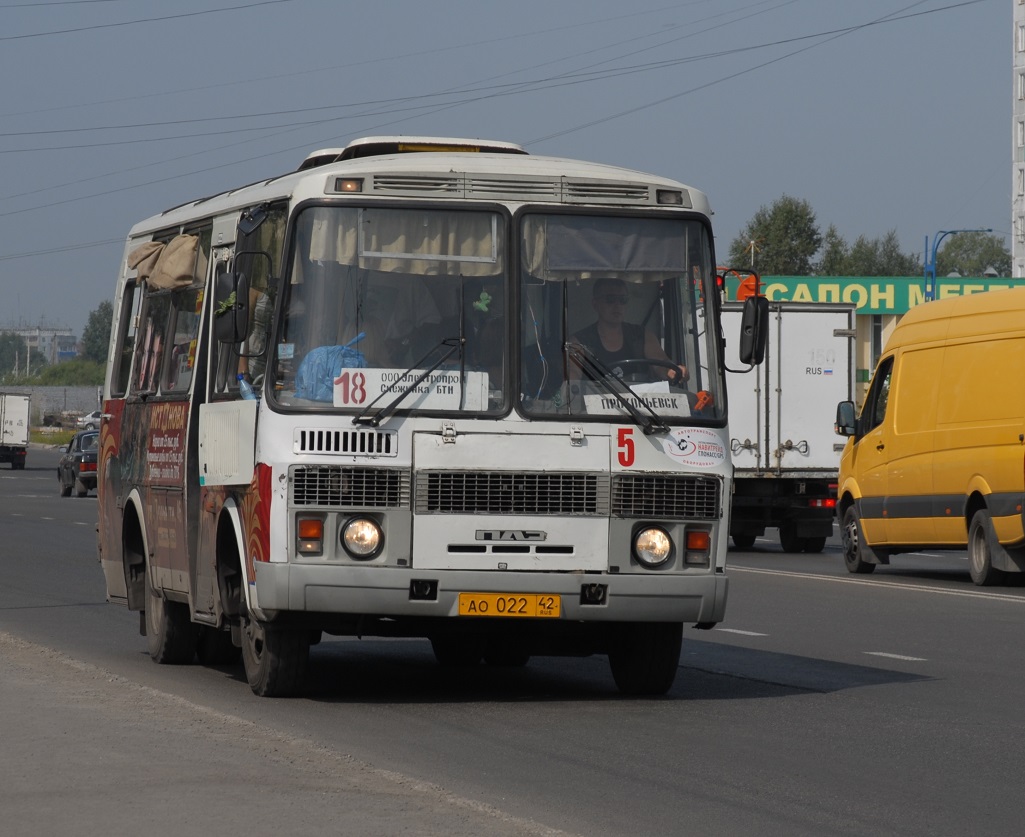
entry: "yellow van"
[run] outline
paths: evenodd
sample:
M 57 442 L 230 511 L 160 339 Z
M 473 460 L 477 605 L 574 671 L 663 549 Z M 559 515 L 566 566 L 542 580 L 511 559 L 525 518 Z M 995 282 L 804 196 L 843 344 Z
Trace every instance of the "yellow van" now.
M 979 585 L 1000 584 L 1008 573 L 1025 569 L 1025 287 L 929 302 L 910 310 L 896 327 L 877 366 L 863 409 L 856 419 L 853 401 L 838 404 L 835 432 L 849 437 L 840 463 L 837 508 L 847 569 L 853 573 L 869 573 L 895 553 L 927 549 L 967 549 L 972 580 Z

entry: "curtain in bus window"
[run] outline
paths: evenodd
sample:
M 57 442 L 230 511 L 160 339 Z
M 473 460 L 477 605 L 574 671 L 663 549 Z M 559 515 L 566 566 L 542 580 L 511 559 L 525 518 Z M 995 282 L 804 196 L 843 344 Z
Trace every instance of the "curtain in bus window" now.
M 196 276 L 204 276 L 206 271 L 206 255 L 200 252 L 198 236 L 180 234 L 167 243 L 151 241 L 140 246 L 130 253 L 127 261 L 128 267 L 137 270 L 137 282 L 147 280 L 150 286 L 156 289 L 167 289 L 191 284 Z
M 500 225 L 495 213 L 434 210 L 382 209 L 340 210 L 335 208 L 317 209 L 311 226 L 310 255 L 313 260 L 335 262 L 377 271 L 419 275 L 480 276 L 498 275 L 501 271 Z
M 532 276 L 545 280 L 593 278 L 604 275 L 615 275 L 620 278 L 674 278 L 686 270 L 686 240 L 680 222 L 674 220 L 591 216 L 529 216 L 524 223 L 524 253 L 527 272 Z

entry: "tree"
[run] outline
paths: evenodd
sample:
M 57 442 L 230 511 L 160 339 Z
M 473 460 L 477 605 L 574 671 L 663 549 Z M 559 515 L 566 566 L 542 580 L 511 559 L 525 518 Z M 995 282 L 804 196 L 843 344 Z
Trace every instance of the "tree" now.
M 82 336 L 82 355 L 85 359 L 103 364 L 106 360 L 111 330 L 113 311 L 112 301 L 104 300 L 89 315 L 87 323 Z
M 27 345 L 22 337 L 12 332 L 0 332 L 0 379 L 10 379 L 17 364 L 20 373 L 24 373 L 27 356 Z
M 827 276 L 839 276 L 846 275 L 850 249 L 845 240 L 839 233 L 835 226 L 830 224 L 823 239 L 822 250 L 822 257 L 817 267 L 817 274 Z
M 896 230 L 891 230 L 881 239 L 870 239 L 861 235 L 850 247 L 831 225 L 826 234 L 822 258 L 818 265 L 818 274 L 832 276 L 916 276 L 922 273 L 922 266 L 917 256 L 901 252 Z
M 936 256 L 936 276 L 944 276 L 955 271 L 964 277 L 982 277 L 990 267 L 1001 277 L 1011 276 L 1012 257 L 1001 236 L 980 232 L 965 232 L 952 235 L 946 238 Z
M 808 202 L 784 195 L 769 207 L 761 207 L 752 219 L 731 244 L 729 254 L 731 267 L 746 268 L 753 264 L 754 270 L 764 275 L 810 275 L 812 271 L 812 258 L 820 248 L 822 237 L 817 227 L 815 215 Z
M 57 364 L 44 368 L 35 377 L 35 383 L 42 386 L 65 386 L 102 385 L 104 381 L 105 365 L 91 360 L 78 359 Z

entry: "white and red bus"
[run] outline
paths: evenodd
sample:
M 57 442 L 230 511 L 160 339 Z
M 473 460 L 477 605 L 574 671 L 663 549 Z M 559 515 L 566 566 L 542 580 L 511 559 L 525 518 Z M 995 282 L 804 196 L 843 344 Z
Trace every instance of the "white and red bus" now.
M 616 684 L 626 693 L 662 693 L 671 686 L 678 667 L 683 625 L 710 628 L 723 618 L 727 595 L 725 564 L 732 476 L 727 425 L 724 358 L 709 206 L 702 192 L 665 178 L 574 160 L 534 156 L 509 143 L 448 139 L 377 137 L 309 155 L 296 171 L 167 210 L 131 228 L 118 279 L 104 400 L 99 474 L 100 552 L 109 600 L 136 610 L 155 662 L 222 664 L 242 657 L 250 687 L 259 695 L 288 695 L 302 689 L 312 645 L 326 635 L 426 637 L 442 665 L 522 665 L 533 655 L 607 654 Z M 760 340 L 756 305 L 739 338 L 745 362 L 757 358 Z

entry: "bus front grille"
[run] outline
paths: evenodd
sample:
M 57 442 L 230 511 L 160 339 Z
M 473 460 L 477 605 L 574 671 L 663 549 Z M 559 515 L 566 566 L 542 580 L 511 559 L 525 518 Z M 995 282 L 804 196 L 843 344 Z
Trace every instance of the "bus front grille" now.
M 712 477 L 676 476 L 632 474 L 615 476 L 612 485 L 612 514 L 619 517 L 632 518 L 693 519 L 713 520 L 721 517 L 721 481 Z
M 313 466 L 293 466 L 290 475 L 290 503 L 295 506 L 337 508 L 408 508 L 410 504 L 410 479 L 406 470 L 317 465 Z
M 561 515 L 608 516 L 608 475 L 580 473 L 445 471 L 418 473 L 416 485 L 416 513 Z

